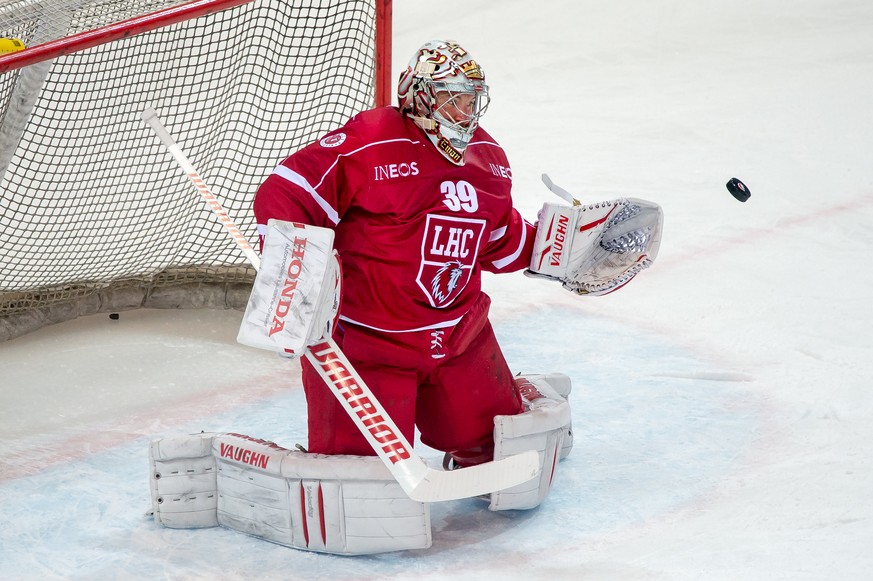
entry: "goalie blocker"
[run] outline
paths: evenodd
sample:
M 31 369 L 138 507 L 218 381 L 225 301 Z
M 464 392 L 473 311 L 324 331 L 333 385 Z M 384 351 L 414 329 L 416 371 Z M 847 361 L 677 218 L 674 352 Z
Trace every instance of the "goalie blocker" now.
M 531 264 L 524 274 L 561 281 L 564 288 L 578 294 L 603 295 L 619 289 L 654 262 L 660 245 L 663 222 L 662 209 L 655 203 L 633 198 L 628 198 L 588 205 L 568 206 L 546 202 L 539 214 Z
M 339 260 L 333 248 L 334 232 L 330 229 L 270 219 L 265 233 L 260 264 L 238 335 L 238 342 L 253 347 L 275 351 L 287 356 L 301 356 L 310 345 L 322 338 L 330 336 L 340 304 L 341 286 L 341 272 Z

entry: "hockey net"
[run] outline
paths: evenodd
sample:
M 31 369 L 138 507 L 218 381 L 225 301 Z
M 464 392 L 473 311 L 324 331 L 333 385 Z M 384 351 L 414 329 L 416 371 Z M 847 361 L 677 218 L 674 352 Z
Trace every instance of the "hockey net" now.
M 76 316 L 142 307 L 200 307 L 243 308 L 255 273 L 139 114 L 151 105 L 242 231 L 254 242 L 257 232 L 251 210 L 254 192 L 273 167 L 291 152 L 387 97 L 376 94 L 379 85 L 384 93 L 387 53 L 385 13 L 390 17 L 390 0 L 251 0 L 182 2 L 165 0 L 0 0 L 0 37 L 21 39 L 29 52 L 49 45 L 61 56 L 0 72 L 0 341 Z M 172 24 L 166 17 L 196 4 L 208 7 L 197 15 Z M 82 39 L 102 42 L 80 51 Z

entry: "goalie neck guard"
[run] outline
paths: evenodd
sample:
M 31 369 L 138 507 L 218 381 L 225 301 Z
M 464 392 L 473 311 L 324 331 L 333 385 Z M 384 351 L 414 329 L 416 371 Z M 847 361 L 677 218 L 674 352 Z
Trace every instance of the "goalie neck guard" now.
M 478 126 L 479 119 L 487 109 L 490 99 L 484 73 L 479 65 L 456 41 L 435 41 L 424 44 L 414 55 L 400 78 L 398 86 L 399 109 L 419 126 L 442 154 L 454 164 L 462 166 L 464 152 Z

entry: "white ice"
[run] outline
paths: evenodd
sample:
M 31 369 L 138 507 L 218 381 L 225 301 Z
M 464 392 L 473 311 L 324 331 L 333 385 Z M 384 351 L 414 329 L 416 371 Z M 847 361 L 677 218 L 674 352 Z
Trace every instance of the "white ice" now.
M 493 321 L 513 370 L 570 374 L 577 447 L 560 467 L 552 494 L 537 511 L 493 514 L 478 500 L 433 505 L 434 543 L 430 550 L 347 559 L 292 550 L 222 529 L 169 530 L 143 516 L 149 505 L 147 443 L 154 438 L 200 431 L 236 431 L 290 446 L 305 441 L 304 403 L 295 364 L 234 342 L 241 314 L 234 311 L 131 311 L 112 322 L 105 314 L 50 327 L 0 345 L 0 579 L 395 579 L 526 580 L 633 579 L 682 580 L 869 579 L 873 570 L 873 276 L 866 262 L 873 248 L 873 49 L 873 4 L 865 0 L 523 1 L 441 3 L 399 0 L 394 5 L 394 72 L 424 40 L 457 38 L 484 66 L 494 99 L 483 125 L 506 147 L 512 163 L 517 204 L 531 220 L 544 200 L 557 201 L 538 180 L 542 172 L 586 202 L 629 196 L 655 200 L 665 208 L 665 237 L 656 265 L 615 295 L 590 299 L 574 297 L 554 285 L 516 275 L 486 278 L 485 287 L 494 300 Z M 745 205 L 731 198 L 723 184 L 736 175 L 753 191 Z

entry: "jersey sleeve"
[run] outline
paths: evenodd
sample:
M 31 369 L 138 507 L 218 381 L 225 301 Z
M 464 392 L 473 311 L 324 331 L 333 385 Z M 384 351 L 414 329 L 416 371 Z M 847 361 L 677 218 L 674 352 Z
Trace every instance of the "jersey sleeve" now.
M 482 269 L 489 272 L 502 273 L 520 270 L 529 266 L 532 253 L 535 233 L 535 227 L 524 219 L 515 208 L 511 208 L 502 225 L 492 231 L 480 262 Z
M 354 184 L 366 183 L 363 177 L 357 174 L 359 169 L 349 155 L 359 147 L 360 140 L 350 123 L 293 154 L 278 165 L 257 190 L 253 207 L 259 231 L 262 237 L 269 219 L 298 222 L 321 227 L 334 228 L 340 221 L 354 194 Z

